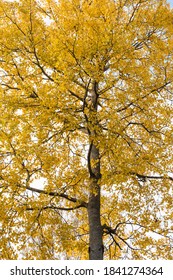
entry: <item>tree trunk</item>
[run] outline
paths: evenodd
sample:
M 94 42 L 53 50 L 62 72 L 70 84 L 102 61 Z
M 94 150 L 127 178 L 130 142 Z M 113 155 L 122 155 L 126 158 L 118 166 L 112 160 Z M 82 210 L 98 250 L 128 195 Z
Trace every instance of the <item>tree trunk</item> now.
M 89 259 L 92 260 L 103 260 L 103 251 L 102 234 L 102 230 L 100 218 L 100 188 L 96 181 L 93 178 L 93 182 L 91 183 L 90 190 L 90 194 L 88 208 L 89 229 Z
M 90 92 L 91 94 L 91 104 L 87 104 L 87 108 L 89 109 L 89 114 L 86 116 L 85 114 L 86 119 L 89 138 L 88 164 L 88 169 L 90 177 L 89 196 L 88 209 L 89 231 L 89 260 L 103 260 L 103 250 L 102 233 L 102 229 L 100 217 L 100 188 L 99 181 L 101 177 L 100 164 L 100 154 L 98 144 L 99 132 L 100 128 L 99 123 L 97 119 L 98 99 L 99 95 L 98 94 L 98 84 L 96 81 L 92 81 L 92 88 Z
M 99 181 L 101 177 L 100 166 L 100 159 L 99 150 L 95 145 L 93 142 L 91 142 L 88 155 L 88 166 L 90 177 L 90 181 L 91 181 L 90 185 L 89 194 L 88 213 L 89 225 L 89 259 L 92 260 L 102 260 L 103 258 L 103 249 L 102 234 L 102 230 L 100 216 L 100 197 L 101 193 L 100 188 Z

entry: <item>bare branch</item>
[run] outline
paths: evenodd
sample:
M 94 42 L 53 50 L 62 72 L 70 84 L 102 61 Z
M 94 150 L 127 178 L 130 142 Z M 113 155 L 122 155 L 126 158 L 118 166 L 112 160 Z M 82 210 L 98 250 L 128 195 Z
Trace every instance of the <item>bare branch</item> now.
M 114 242 L 119 248 L 121 250 L 123 250 L 120 245 L 115 239 L 112 233 L 110 233 L 110 235 L 112 238 Z

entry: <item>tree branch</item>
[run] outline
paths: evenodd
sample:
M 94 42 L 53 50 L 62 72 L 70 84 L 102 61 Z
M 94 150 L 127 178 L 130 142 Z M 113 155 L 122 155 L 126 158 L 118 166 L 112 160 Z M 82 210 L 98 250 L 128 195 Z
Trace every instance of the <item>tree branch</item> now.
M 123 250 L 119 244 L 115 239 L 112 233 L 110 233 L 111 238 L 112 238 L 114 243 L 118 246 L 120 250 Z
M 34 48 L 33 53 L 36 59 L 36 62 L 32 62 L 39 67 L 42 72 L 50 81 L 54 82 L 54 79 L 49 75 L 48 75 L 44 69 L 44 68 L 40 63 L 40 59 L 38 57 L 35 47 Z
M 80 205 L 73 207 L 68 207 L 70 208 L 64 207 L 49 206 L 41 207 L 43 208 L 35 207 L 37 208 L 31 207 L 26 207 L 27 212 L 28 211 L 39 210 L 43 211 L 42 210 L 50 209 L 55 210 L 70 211 L 78 209 L 84 207 L 83 204 L 80 204 Z
M 119 238 L 122 242 L 126 244 L 128 248 L 130 248 L 132 250 L 140 250 L 140 248 L 134 248 L 123 238 L 116 233 L 117 227 L 114 229 L 110 227 L 105 224 L 102 226 L 102 229 L 105 229 L 107 234 L 109 234 L 113 239 L 116 244 L 120 249 L 121 251 L 122 249 L 118 243 L 113 237 L 113 234 Z M 119 225 L 122 224 L 124 223 L 119 223 Z
M 168 81 L 166 82 L 162 85 L 160 87 L 152 89 L 150 92 L 140 97 L 139 97 L 135 100 L 130 102 L 130 103 L 123 107 L 117 109 L 117 111 L 118 113 L 123 111 L 127 109 L 131 106 L 134 105 L 135 107 L 135 103 L 146 98 L 147 97 L 151 94 L 155 92 L 156 92 L 160 93 L 165 87 L 171 83 L 171 81 Z
M 137 173 L 133 173 L 133 172 L 130 174 L 135 175 L 140 179 L 146 181 L 146 179 L 151 179 L 155 180 L 153 179 L 160 180 L 169 180 L 173 181 L 173 177 L 169 176 L 160 176 L 154 175 L 156 176 L 152 175 L 154 176 L 150 175 L 142 175 Z
M 30 191 L 36 192 L 38 193 L 47 195 L 55 197 L 61 197 L 67 199 L 67 200 L 72 202 L 74 203 L 78 203 L 80 204 L 80 208 L 81 207 L 87 208 L 88 206 L 89 205 L 85 202 L 77 199 L 73 197 L 71 197 L 66 194 L 62 193 L 52 192 L 53 191 L 49 192 L 44 190 L 42 190 L 35 188 L 27 186 L 26 189 Z
M 77 94 L 70 90 L 68 90 L 70 94 L 78 99 L 83 102 L 83 98 L 77 95 Z

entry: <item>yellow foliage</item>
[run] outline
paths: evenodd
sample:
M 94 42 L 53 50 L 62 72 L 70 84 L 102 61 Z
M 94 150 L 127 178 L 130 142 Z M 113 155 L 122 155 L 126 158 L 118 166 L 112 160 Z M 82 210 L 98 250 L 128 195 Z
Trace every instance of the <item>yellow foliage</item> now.
M 173 75 L 173 14 L 165 0 L 138 1 L 134 0 L 88 0 L 45 0 L 41 1 L 25 0 L 11 2 L 0 0 L 0 183 L 0 235 L 1 259 L 87 259 L 89 242 L 88 206 L 93 197 L 97 197 L 101 189 L 101 208 L 100 217 L 103 231 L 104 253 L 105 259 L 135 258 L 139 259 L 158 258 L 172 259 L 172 176 L 173 115 L 172 110 Z

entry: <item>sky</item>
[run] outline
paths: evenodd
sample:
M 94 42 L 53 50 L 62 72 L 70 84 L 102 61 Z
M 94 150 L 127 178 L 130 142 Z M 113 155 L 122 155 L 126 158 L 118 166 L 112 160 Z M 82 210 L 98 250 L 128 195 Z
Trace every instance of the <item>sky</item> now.
M 167 0 L 168 4 L 169 2 L 171 6 L 173 9 L 173 0 Z

